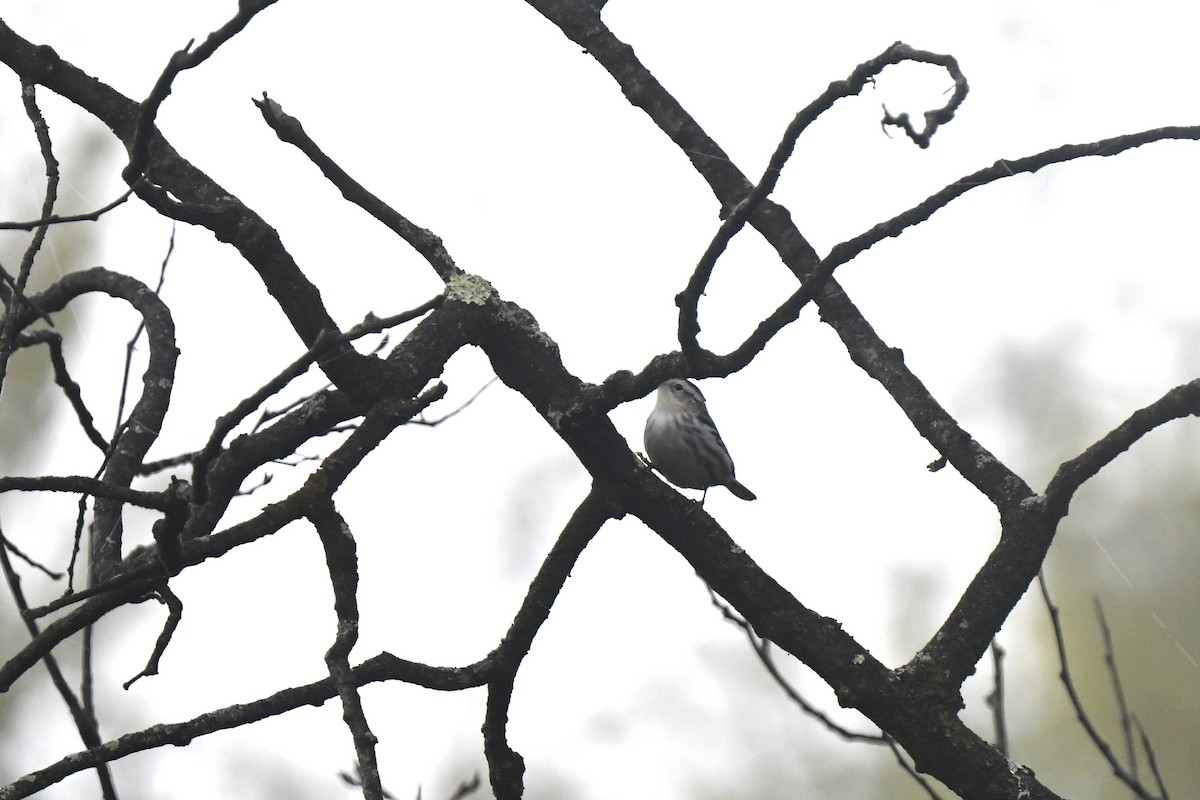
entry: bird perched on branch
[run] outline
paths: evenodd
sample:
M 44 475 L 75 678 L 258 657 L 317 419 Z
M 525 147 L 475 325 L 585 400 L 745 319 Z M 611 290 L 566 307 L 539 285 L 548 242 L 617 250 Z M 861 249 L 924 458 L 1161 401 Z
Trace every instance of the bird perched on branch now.
M 707 410 L 704 396 L 696 385 L 684 378 L 667 380 L 658 387 L 656 405 L 647 419 L 644 434 L 644 444 L 651 466 L 656 469 L 669 481 L 679 487 L 704 490 L 701 505 L 709 488 L 720 485 L 727 487 L 736 497 L 748 501 L 756 499 L 756 495 L 735 479 L 733 461 Z

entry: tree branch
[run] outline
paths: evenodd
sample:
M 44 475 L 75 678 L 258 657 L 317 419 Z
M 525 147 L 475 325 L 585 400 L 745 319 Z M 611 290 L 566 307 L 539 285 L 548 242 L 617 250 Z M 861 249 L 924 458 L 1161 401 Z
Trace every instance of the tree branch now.
M 686 287 L 675 299 L 680 309 L 678 332 L 682 351 L 689 365 L 704 365 L 713 359 L 713 354 L 699 347 L 696 337 L 700 330 L 697 305 L 707 286 L 716 263 L 728 244 L 775 188 L 784 166 L 790 157 L 801 134 L 840 99 L 857 95 L 887 67 L 907 61 L 935 64 L 944 67 L 955 81 L 955 91 L 944 107 L 926 113 L 926 128 L 920 133 L 913 130 L 906 115 L 894 119 L 888 114 L 884 123 L 901 125 L 920 147 L 927 147 L 936 128 L 951 119 L 967 95 L 967 82 L 953 57 L 914 49 L 897 41 L 878 56 L 857 66 L 848 78 L 831 83 L 825 91 L 794 116 L 787 127 L 761 178 L 751 191 L 735 205 L 717 231 L 693 273 Z M 783 314 L 777 313 L 770 318 L 775 323 L 795 321 L 803 305 L 815 297 L 834 270 L 817 268 L 802 286 L 802 299 L 790 299 Z M 755 347 L 738 347 L 736 357 L 728 360 L 734 369 L 741 369 L 764 347 L 770 336 L 755 336 Z
M 1124 421 L 1078 456 L 1063 463 L 1048 484 L 1045 493 L 1047 506 L 1065 517 L 1070 502 L 1078 488 L 1149 432 L 1170 421 L 1188 416 L 1200 416 L 1200 379 L 1170 389 L 1156 401 L 1134 412 Z
M 27 774 L 0 789 L 0 800 L 20 800 L 57 783 L 70 775 L 137 753 L 169 745 L 184 746 L 202 736 L 256 722 L 307 706 L 318 706 L 338 695 L 332 677 L 316 682 L 282 690 L 262 699 L 218 709 L 179 723 L 159 724 L 68 756 L 42 769 Z M 460 668 L 435 667 L 398 658 L 388 653 L 382 653 L 353 668 L 352 675 L 357 686 L 386 681 L 401 681 L 439 691 L 454 691 L 483 685 L 486 671 L 482 662 Z
M 192 42 L 172 55 L 149 95 L 140 105 L 132 138 L 128 143 L 130 159 L 121 176 L 131 185 L 143 176 L 150 159 L 150 147 L 156 133 L 155 122 L 159 108 L 171 92 L 174 81 L 180 72 L 200 65 L 215 53 L 218 48 L 244 29 L 258 12 L 272 5 L 277 0 L 239 0 L 237 13 L 220 28 L 212 32 L 198 48 L 192 50 Z
M 307 278 L 284 247 L 277 232 L 231 193 L 180 156 L 157 130 L 139 136 L 138 126 L 153 117 L 142 113 L 143 107 L 62 59 L 49 47 L 34 45 L 20 37 L 0 19 L 0 60 L 25 80 L 46 86 L 106 124 L 123 142 L 140 150 L 146 141 L 151 156 L 143 169 L 145 180 L 129 174 L 141 198 L 164 216 L 208 228 L 221 242 L 232 244 L 254 269 L 304 343 L 310 347 L 323 331 L 338 331 L 316 286 Z M 323 363 L 330 380 L 356 402 L 368 404 L 380 386 L 387 385 L 390 373 L 379 362 L 345 347 L 345 357 Z M 208 39 L 195 53 L 205 57 L 229 36 L 253 14 L 271 3 L 242 1 L 238 16 Z M 181 65 L 172 63 L 164 73 L 167 89 L 172 71 Z
M 333 589 L 337 627 L 335 639 L 325 656 L 329 674 L 341 700 L 344 721 L 352 736 L 365 800 L 385 800 L 375 749 L 378 739 L 370 729 L 349 661 L 349 655 L 358 639 L 359 617 L 357 596 L 358 586 L 358 569 L 355 540 L 346 522 L 333 505 L 332 500 L 314 503 L 308 517 L 317 530 L 326 555 L 327 566 Z
M 128 487 L 137 474 L 146 453 L 158 435 L 170 400 L 178 351 L 175 345 L 173 321 L 169 310 L 159 297 L 136 279 L 98 267 L 69 274 L 33 299 L 35 305 L 49 313 L 57 312 L 77 296 L 92 292 L 101 292 L 126 302 L 141 314 L 148 336 L 150 355 L 143 381 L 142 395 L 130 413 L 117 439 L 103 476 L 104 482 L 112 486 Z M 107 578 L 120 562 L 122 539 L 121 502 L 100 496 L 96 502 L 94 527 L 98 534 L 92 555 L 92 568 L 97 579 Z M 32 321 L 32 312 L 26 312 L 17 319 L 18 328 Z
M 123 684 L 122 688 L 127 690 L 140 678 L 159 674 L 159 666 L 162 656 L 181 620 L 183 612 L 183 603 L 165 584 L 157 591 L 156 595 L 168 608 L 168 617 L 145 667 L 137 674 Z
M 543 562 L 504 638 L 487 659 L 491 668 L 487 684 L 488 696 L 483 726 L 484 746 L 492 789 L 498 800 L 519 800 L 523 793 L 524 761 L 509 745 L 506 734 L 508 715 L 516 674 L 542 624 L 546 621 L 557 597 L 583 551 L 606 521 L 624 516 L 606 490 L 594 484 L 589 493 L 573 514 Z
M 264 119 L 281 140 L 297 147 L 348 200 L 361 208 L 394 232 L 425 258 L 438 276 L 445 282 L 463 272 L 455 264 L 440 238 L 428 230 L 416 225 L 357 182 L 315 144 L 304 130 L 299 120 L 285 113 L 280 105 L 264 92 L 262 100 L 253 101 L 260 110 Z
M 54 655 L 47 652 L 42 658 L 56 691 L 65 703 L 84 745 L 90 748 L 100 746 L 101 740 L 96 719 L 84 706 L 71 688 Z M 15 604 L 31 637 L 37 638 L 40 632 L 36 623 L 28 614 L 29 608 L 25 595 L 21 587 L 21 580 L 8 557 L 9 541 L 0 531 L 0 564 Z M 104 763 L 94 764 L 102 795 L 105 800 L 115 800 L 117 795 L 111 772 Z
M 1098 751 L 1109 765 L 1116 777 L 1120 780 L 1141 800 L 1164 800 L 1154 796 L 1144 787 L 1134 774 L 1130 773 L 1120 762 L 1111 748 L 1095 727 L 1078 694 L 1071 674 L 1059 609 L 1051 600 L 1044 574 L 1038 573 L 1038 585 L 1052 625 L 1060 664 L 1060 676 L 1078 720 Z

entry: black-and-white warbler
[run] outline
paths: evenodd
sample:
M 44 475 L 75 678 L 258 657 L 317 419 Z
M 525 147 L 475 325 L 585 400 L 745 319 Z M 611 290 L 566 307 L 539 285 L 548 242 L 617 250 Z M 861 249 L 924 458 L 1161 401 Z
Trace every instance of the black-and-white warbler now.
M 651 466 L 656 469 L 670 482 L 680 487 L 705 490 L 702 502 L 709 487 L 724 485 L 737 497 L 744 500 L 756 500 L 756 495 L 736 480 L 733 462 L 707 410 L 704 397 L 697 386 L 685 379 L 671 379 L 661 384 L 657 390 L 656 405 L 647 419 L 644 434 L 644 444 Z

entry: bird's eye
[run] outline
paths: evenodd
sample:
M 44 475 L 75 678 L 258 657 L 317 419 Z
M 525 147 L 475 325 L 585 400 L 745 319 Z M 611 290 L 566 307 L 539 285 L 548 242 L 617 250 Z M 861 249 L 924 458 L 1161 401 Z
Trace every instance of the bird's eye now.
M 677 382 L 673 384 L 673 389 L 677 392 L 679 392 L 683 390 L 683 384 L 678 382 Z

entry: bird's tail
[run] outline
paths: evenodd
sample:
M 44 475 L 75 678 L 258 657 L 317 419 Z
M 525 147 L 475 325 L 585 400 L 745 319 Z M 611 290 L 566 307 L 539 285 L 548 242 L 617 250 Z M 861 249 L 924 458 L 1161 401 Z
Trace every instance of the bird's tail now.
M 729 482 L 724 485 L 737 497 L 743 500 L 750 501 L 756 500 L 756 495 L 746 487 L 735 479 L 731 478 Z

